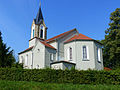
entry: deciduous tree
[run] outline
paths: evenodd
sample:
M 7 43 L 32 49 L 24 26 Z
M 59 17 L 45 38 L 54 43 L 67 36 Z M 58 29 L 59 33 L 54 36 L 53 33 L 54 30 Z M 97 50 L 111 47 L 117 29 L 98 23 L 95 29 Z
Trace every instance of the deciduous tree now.
M 100 42 L 102 42 L 104 46 L 103 51 L 104 62 L 104 66 L 112 68 L 116 68 L 120 67 L 120 8 L 118 8 L 113 12 L 111 13 L 109 27 L 105 32 L 106 36 L 105 34 L 105 39 Z

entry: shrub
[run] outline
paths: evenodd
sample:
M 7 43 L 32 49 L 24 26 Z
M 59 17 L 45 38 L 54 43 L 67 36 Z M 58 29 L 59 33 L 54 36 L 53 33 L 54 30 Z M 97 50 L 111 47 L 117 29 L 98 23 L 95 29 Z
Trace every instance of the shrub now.
M 17 81 L 32 81 L 48 83 L 66 83 L 83 84 L 120 84 L 120 70 L 106 71 L 100 71 L 90 70 L 86 71 L 70 70 L 61 70 L 45 69 L 31 69 L 33 70 L 27 69 L 11 68 L 1 68 L 0 71 L 0 80 L 4 80 Z

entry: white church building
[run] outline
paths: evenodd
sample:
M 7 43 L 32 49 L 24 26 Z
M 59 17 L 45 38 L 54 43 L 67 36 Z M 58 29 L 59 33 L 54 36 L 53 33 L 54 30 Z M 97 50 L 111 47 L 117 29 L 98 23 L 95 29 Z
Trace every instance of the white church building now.
M 52 37 L 54 38 L 47 39 L 47 28 L 44 22 L 43 15 L 42 16 L 41 6 L 35 19 L 33 20 L 31 28 L 31 38 L 29 41 L 29 48 L 19 53 L 19 63 L 23 63 L 24 68 L 27 69 L 40 69 L 48 67 L 54 69 L 61 69 L 63 70 L 67 68 L 70 69 L 73 67 L 78 70 L 86 70 L 90 69 L 99 70 L 103 70 L 103 63 L 102 48 L 102 44 L 95 40 L 82 34 L 77 31 L 77 29 L 73 29 L 69 31 L 63 33 L 59 35 Z

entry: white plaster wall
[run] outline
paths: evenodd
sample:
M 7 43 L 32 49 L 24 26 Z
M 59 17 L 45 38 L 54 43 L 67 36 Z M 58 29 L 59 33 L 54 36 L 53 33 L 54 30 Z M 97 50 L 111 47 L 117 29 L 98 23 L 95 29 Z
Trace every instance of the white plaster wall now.
M 102 45 L 98 44 L 100 43 L 94 42 L 94 50 L 95 54 L 94 52 L 95 56 L 95 68 L 98 70 L 103 70 L 104 69 L 103 62 L 102 47 Z M 97 48 L 100 48 L 100 58 L 101 62 L 98 61 L 97 56 Z
M 49 43 L 50 45 L 57 49 L 58 49 L 58 42 L 54 41 L 54 42 Z M 56 56 L 55 61 L 59 60 L 57 58 L 57 56 L 58 55 L 56 51 L 56 55 L 55 58 Z
M 57 49 L 57 42 L 55 41 L 48 44 L 50 44 L 50 45 Z
M 55 70 L 59 69 L 63 70 L 63 63 L 55 63 L 57 64 L 52 64 L 51 67 L 53 69 L 57 69 Z
M 75 68 L 79 70 L 80 70 L 95 69 L 95 65 L 94 50 L 94 42 L 92 41 L 76 41 L 72 42 L 65 44 L 65 59 L 67 59 L 67 49 L 70 47 L 74 48 L 73 49 L 73 61 L 71 61 L 76 63 L 76 67 Z M 88 47 L 88 53 L 89 59 L 85 61 L 84 59 L 83 61 L 83 51 L 82 53 L 83 50 L 82 49 L 84 45 Z
M 64 60 L 64 42 L 71 38 L 75 35 L 76 35 L 80 34 L 76 31 L 74 31 L 70 33 L 62 38 L 61 37 L 58 41 L 58 48 L 57 46 L 58 53 L 57 58 L 58 56 L 58 60 Z
M 74 62 L 76 63 L 76 50 L 75 52 L 76 48 L 75 47 L 76 43 L 75 42 L 71 42 L 67 44 L 64 44 L 64 60 Z M 72 50 L 72 60 L 69 60 L 68 55 L 68 50 L 71 46 Z
M 77 41 L 76 44 L 76 68 L 80 70 L 94 69 L 95 69 L 95 64 L 94 51 L 94 44 L 93 46 L 94 42 L 92 41 Z M 88 47 L 88 56 L 87 54 L 88 58 L 89 56 L 88 61 L 84 61 L 83 58 L 83 50 L 82 50 L 84 45 Z
M 46 47 L 45 50 L 45 67 L 49 67 L 50 69 L 50 63 L 54 62 L 55 60 L 56 62 L 56 50 L 49 48 Z M 53 54 L 53 60 L 50 60 L 50 54 Z
M 35 38 L 29 41 L 29 47 L 35 46 L 36 44 L 36 42 L 37 38 Z
M 33 61 L 34 59 L 33 64 L 33 68 L 38 68 L 36 69 L 45 68 L 45 47 L 41 42 L 37 42 L 37 43 L 34 49 L 33 50 Z M 39 66 L 39 67 L 36 66 L 40 65 Z
M 32 51 L 28 51 L 28 52 L 23 53 L 19 55 L 19 63 L 22 63 L 22 58 L 20 57 L 23 57 L 24 62 L 23 63 L 23 67 L 26 69 L 32 69 Z M 25 59 L 26 61 L 26 55 L 28 55 L 28 59 L 27 63 L 28 62 L 26 66 L 25 63 L 26 62 Z

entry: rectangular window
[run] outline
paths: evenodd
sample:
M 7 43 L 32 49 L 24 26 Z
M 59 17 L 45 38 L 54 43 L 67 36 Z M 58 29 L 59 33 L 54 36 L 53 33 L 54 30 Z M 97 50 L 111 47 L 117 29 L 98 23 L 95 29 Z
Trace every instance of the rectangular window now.
M 50 54 L 50 60 L 52 60 L 53 62 L 54 58 L 53 59 L 54 55 L 53 57 L 54 54 Z
M 87 60 L 87 50 L 86 46 L 83 46 L 83 60 Z

